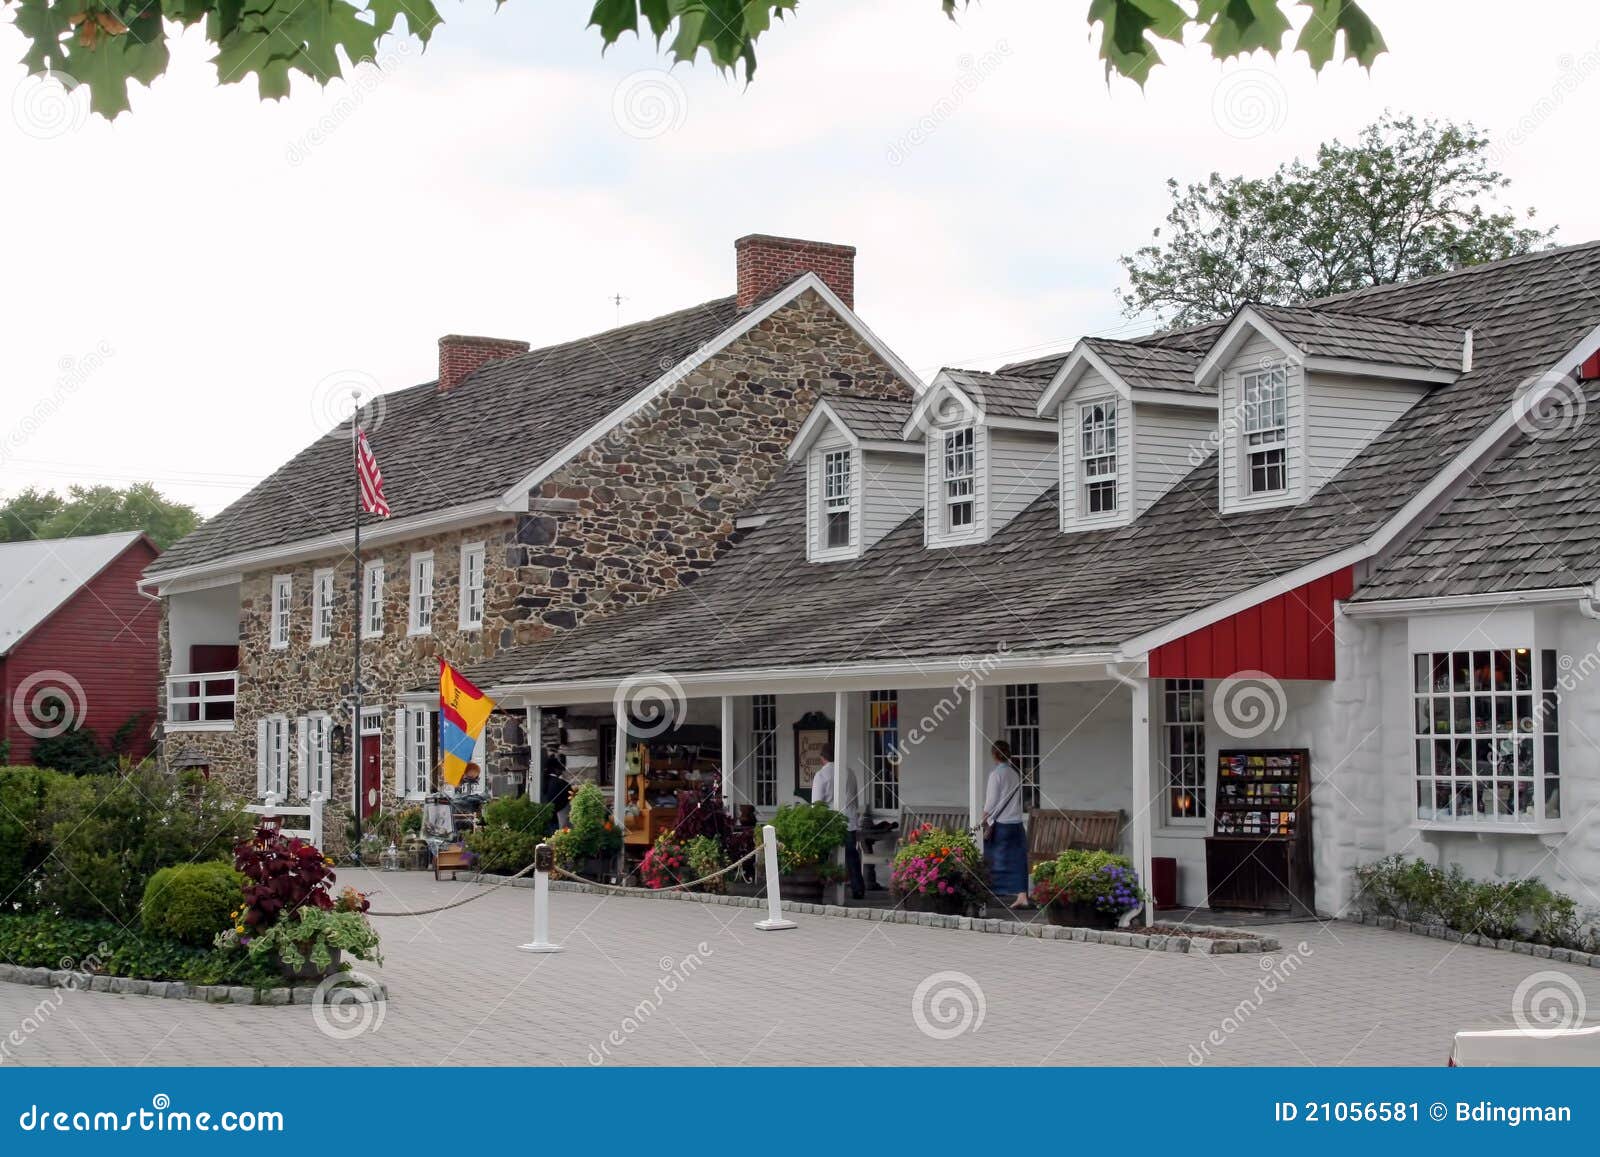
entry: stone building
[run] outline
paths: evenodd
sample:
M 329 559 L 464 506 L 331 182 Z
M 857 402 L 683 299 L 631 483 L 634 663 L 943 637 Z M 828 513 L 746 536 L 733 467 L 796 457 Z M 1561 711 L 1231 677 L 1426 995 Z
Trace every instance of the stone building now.
M 455 336 L 440 338 L 438 378 L 367 401 L 360 417 L 382 471 L 391 518 L 362 517 L 361 556 L 352 554 L 352 513 L 356 504 L 350 421 L 329 432 L 161 557 L 141 582 L 160 596 L 165 757 L 222 776 L 249 795 L 303 798 L 318 790 L 345 809 L 353 797 L 357 743 L 368 810 L 430 790 L 437 712 L 405 707 L 400 692 L 435 680 L 438 657 L 469 666 L 513 647 L 556 638 L 589 620 L 694 583 L 738 537 L 735 519 L 783 469 L 785 448 L 819 397 L 910 399 L 918 381 L 854 314 L 854 248 L 757 235 L 737 242 L 737 293 L 661 317 L 538 350 L 521 341 Z M 512 790 L 530 759 L 523 729 L 500 718 L 491 725 L 486 765 L 494 789 Z M 351 719 L 355 632 L 361 636 L 364 708 L 358 730 Z

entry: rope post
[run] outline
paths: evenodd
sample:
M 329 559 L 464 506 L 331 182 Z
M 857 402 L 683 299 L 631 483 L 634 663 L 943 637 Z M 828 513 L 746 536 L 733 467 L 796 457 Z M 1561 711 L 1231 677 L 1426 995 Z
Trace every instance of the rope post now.
M 759 930 L 779 930 L 796 928 L 795 922 L 782 918 L 779 886 L 778 851 L 775 828 L 769 824 L 763 827 L 764 861 L 767 887 L 768 915 L 766 919 L 756 922 L 755 927 Z
M 534 937 L 532 941 L 519 946 L 522 950 L 535 953 L 554 953 L 562 950 L 562 946 L 549 941 L 549 878 L 553 862 L 553 852 L 549 845 L 542 842 L 536 846 L 534 881 Z

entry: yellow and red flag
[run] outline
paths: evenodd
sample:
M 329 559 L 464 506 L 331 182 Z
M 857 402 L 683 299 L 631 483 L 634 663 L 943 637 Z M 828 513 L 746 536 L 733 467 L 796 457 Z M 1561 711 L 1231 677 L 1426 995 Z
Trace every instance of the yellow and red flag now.
M 478 737 L 495 705 L 493 701 L 444 660 L 440 658 L 440 743 L 442 751 L 442 777 L 450 786 L 459 786 L 468 763 L 472 761 Z

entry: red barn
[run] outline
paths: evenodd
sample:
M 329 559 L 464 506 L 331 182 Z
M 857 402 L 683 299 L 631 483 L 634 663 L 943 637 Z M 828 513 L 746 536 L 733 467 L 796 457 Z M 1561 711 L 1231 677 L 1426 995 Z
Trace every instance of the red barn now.
M 104 746 L 130 720 L 136 720 L 130 752 L 140 757 L 150 751 L 150 728 L 158 709 L 160 606 L 137 589 L 139 575 L 161 552 L 144 533 L 134 531 L 84 537 L 0 543 L 0 739 L 9 745 L 9 763 L 28 764 L 38 738 L 86 727 Z

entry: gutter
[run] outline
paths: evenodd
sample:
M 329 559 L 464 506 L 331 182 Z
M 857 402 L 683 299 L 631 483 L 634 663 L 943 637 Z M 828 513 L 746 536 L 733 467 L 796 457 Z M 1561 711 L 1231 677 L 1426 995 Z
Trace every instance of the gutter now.
M 1564 587 L 1524 591 L 1494 592 L 1460 595 L 1345 602 L 1342 609 L 1347 616 L 1361 618 L 1394 617 L 1423 612 L 1556 604 L 1584 598 L 1594 593 L 1594 587 Z

